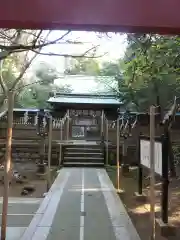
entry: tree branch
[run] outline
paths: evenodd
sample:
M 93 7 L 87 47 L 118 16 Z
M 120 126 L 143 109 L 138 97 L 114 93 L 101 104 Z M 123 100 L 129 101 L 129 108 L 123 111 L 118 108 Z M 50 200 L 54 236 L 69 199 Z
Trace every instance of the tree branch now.
M 37 56 L 39 54 L 35 54 L 30 60 L 25 63 L 27 64 L 24 64 L 21 70 L 19 75 L 13 83 L 10 89 L 10 90 L 14 90 L 17 85 L 22 78 L 26 71 L 30 66 L 34 60 Z M 40 31 L 37 36 L 37 38 L 36 38 L 34 43 L 36 43 L 42 32 L 43 31 Z M 51 31 L 49 31 L 43 41 L 45 42 L 49 35 Z M 26 57 L 24 58 L 28 58 L 28 52 L 27 50 Z M 40 51 L 42 48 L 41 46 Z
M 8 46 L 0 45 L 0 49 L 7 51 L 11 51 L 12 52 L 18 50 L 26 50 L 26 51 L 28 50 L 39 49 L 46 46 L 55 44 L 57 42 L 61 40 L 71 32 L 69 31 L 68 31 L 59 38 L 52 41 L 45 42 L 41 44 L 37 45 L 34 46 L 34 44 L 30 45 L 17 44 Z
M 26 84 L 20 87 L 15 89 L 17 91 L 18 91 L 27 87 L 31 86 L 35 84 L 43 83 L 46 81 L 41 80 L 39 81 L 37 81 Z
M 10 90 L 14 90 L 16 86 L 19 82 L 25 73 L 26 71 L 29 67 L 33 61 L 37 56 L 37 54 L 33 56 L 22 68 L 19 75 L 16 79 L 12 85 L 12 88 L 11 86 Z
M 85 58 L 83 57 L 88 58 L 94 58 L 92 59 L 97 58 L 105 57 L 104 56 L 108 53 L 101 54 L 103 55 L 94 56 L 90 56 L 86 55 L 83 53 L 82 55 L 78 55 L 64 54 L 49 53 L 42 53 L 35 50 L 30 50 L 33 52 L 39 55 L 52 56 L 60 57 L 64 57 L 79 58 Z

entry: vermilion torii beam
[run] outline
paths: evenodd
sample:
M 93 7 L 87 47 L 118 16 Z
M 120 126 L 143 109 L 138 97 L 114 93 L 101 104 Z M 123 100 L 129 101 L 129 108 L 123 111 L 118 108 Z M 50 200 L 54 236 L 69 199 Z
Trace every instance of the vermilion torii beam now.
M 0 28 L 16 28 L 39 29 L 60 29 L 83 30 L 106 31 L 142 32 L 152 32 L 170 34 L 176 34 L 180 33 L 180 0 L 0 0 Z

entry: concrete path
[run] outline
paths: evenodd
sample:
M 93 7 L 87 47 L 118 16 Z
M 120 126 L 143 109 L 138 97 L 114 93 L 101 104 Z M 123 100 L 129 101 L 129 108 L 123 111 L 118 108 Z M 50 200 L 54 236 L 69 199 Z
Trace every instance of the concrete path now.
M 41 203 L 42 199 L 26 198 L 12 198 L 10 197 L 8 201 L 8 206 L 7 225 L 7 233 L 6 240 L 19 240 L 21 236 L 22 236 L 26 229 L 29 225 L 39 207 L 40 203 Z M 1 226 L 2 214 L 2 198 L 0 198 L 0 224 Z
M 140 239 L 122 203 L 117 195 L 113 186 L 105 170 L 104 169 L 74 168 L 66 168 L 61 170 L 49 193 L 44 200 L 33 220 L 23 236 L 21 240 L 68 240 L 101 240 L 99 239 L 108 240 L 140 240 Z

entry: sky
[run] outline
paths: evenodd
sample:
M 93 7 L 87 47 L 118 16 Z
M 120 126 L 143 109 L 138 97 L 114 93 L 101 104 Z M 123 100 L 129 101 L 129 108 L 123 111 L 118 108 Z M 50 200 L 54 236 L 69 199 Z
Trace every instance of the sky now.
M 100 34 L 92 32 L 85 32 L 76 31 L 72 32 L 66 36 L 65 40 L 68 40 L 81 42 L 84 44 L 57 44 L 49 46 L 45 48 L 43 48 L 42 52 L 48 52 L 65 54 L 76 55 L 81 55 L 86 51 L 94 46 L 100 45 L 97 49 L 97 56 L 104 56 L 102 57 L 97 58 L 98 61 L 113 61 L 123 56 L 123 54 L 126 48 L 125 36 L 126 35 L 109 33 L 108 36 L 104 34 Z M 50 63 L 54 65 L 58 68 L 59 71 L 63 72 L 64 70 L 64 57 L 50 56 L 42 56 L 42 55 L 37 58 L 37 61 L 45 61 Z M 66 31 L 52 31 L 52 32 L 49 37 L 49 41 L 54 40 L 58 38 L 63 35 Z
M 100 62 L 109 61 L 115 61 L 123 56 L 124 52 L 126 48 L 126 36 L 122 34 L 115 34 L 113 33 L 103 34 L 91 32 L 73 31 L 66 36 L 62 42 L 65 42 L 65 40 L 78 41 L 84 44 L 68 44 L 66 43 L 56 44 L 43 48 L 42 52 L 49 53 L 49 52 L 58 54 L 81 55 L 86 51 L 94 46 L 98 46 L 96 53 L 96 56 L 102 56 L 95 59 Z M 39 55 L 33 65 L 37 66 L 38 62 L 46 62 L 56 67 L 59 72 L 63 74 L 66 67 L 66 62 L 64 57 L 54 56 L 49 56 Z M 73 82 L 72 84 L 73 90 L 75 87 L 75 91 L 83 92 L 87 92 L 87 88 L 92 88 L 93 83 L 90 81 L 85 84 L 81 84 Z M 52 31 L 48 38 L 50 41 L 58 38 L 63 35 L 67 31 L 62 31 L 56 30 L 58 31 Z M 67 79 L 60 78 L 60 84 L 66 84 Z

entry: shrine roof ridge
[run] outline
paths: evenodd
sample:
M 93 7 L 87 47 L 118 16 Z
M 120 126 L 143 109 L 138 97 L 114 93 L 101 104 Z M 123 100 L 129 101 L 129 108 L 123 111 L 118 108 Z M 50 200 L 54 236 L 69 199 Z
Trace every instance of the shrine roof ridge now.
M 80 97 L 84 98 L 82 97 L 97 98 L 112 98 L 117 99 L 117 95 L 113 94 L 103 94 L 99 93 L 101 94 L 89 93 L 58 93 L 58 91 L 55 95 L 55 97 L 64 97 L 62 96 L 71 97 L 76 97 L 80 98 Z
M 67 104 L 83 104 L 106 105 L 118 105 L 118 106 L 123 103 L 119 100 L 117 98 L 115 95 L 106 95 L 88 94 L 76 94 L 72 93 L 74 94 L 56 94 L 55 96 L 48 98 L 50 99 L 46 102 L 52 103 Z

